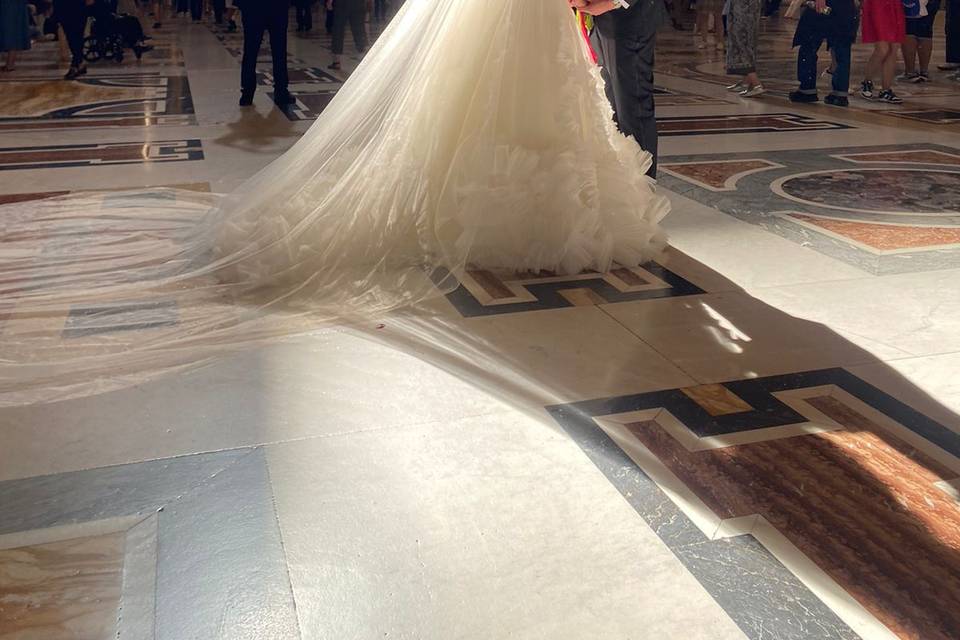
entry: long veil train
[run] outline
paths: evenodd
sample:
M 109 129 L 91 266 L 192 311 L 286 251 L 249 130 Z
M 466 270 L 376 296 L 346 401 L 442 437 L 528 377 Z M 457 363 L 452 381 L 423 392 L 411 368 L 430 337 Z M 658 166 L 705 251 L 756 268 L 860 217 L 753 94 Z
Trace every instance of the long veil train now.
M 650 157 L 616 131 L 600 82 L 564 0 L 409 0 L 319 119 L 289 151 L 230 194 L 224 196 L 169 189 L 88 193 L 0 207 L 0 350 L 0 405 L 52 400 L 111 389 L 159 372 L 198 363 L 241 344 L 315 327 L 320 320 L 378 315 L 456 287 L 455 274 L 471 265 L 527 271 L 576 272 L 644 262 L 662 244 L 657 225 L 669 207 L 644 174 Z M 94 328 L 117 322 L 135 331 L 102 333 Z

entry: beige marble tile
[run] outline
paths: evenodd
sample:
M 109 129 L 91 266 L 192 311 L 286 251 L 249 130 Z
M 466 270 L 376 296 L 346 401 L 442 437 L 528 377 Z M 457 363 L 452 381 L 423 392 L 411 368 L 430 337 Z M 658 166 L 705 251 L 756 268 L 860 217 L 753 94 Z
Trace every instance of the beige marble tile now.
M 268 447 L 268 460 L 304 640 L 327 638 L 395 638 L 433 640 L 453 638 L 516 638 L 547 640 L 585 638 L 685 638 L 689 640 L 743 640 L 744 635 L 577 446 L 546 423 L 511 411 L 495 415 L 402 429 L 347 435 Z
M 604 310 L 674 364 L 700 382 L 717 382 L 838 366 L 876 362 L 875 356 L 825 326 L 793 317 L 744 293 L 726 293 L 604 306 Z
M 7 640 L 107 640 L 116 637 L 122 581 L 123 559 L 126 535 L 124 531 L 103 535 L 0 550 L 0 638 Z

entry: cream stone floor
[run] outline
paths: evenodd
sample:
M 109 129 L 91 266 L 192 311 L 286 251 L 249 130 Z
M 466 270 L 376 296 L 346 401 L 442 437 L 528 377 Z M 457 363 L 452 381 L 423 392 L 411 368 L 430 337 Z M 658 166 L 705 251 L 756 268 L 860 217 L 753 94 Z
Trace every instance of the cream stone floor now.
M 779 93 L 752 102 L 730 95 L 715 81 L 717 53 L 693 50 L 691 33 L 664 30 L 659 56 L 661 139 L 662 187 L 674 206 L 665 223 L 672 248 L 640 274 L 649 287 L 625 288 L 607 278 L 530 285 L 539 306 L 484 305 L 471 287 L 360 326 L 329 327 L 109 393 L 0 409 L 0 638 L 394 638 L 787 639 L 960 638 L 960 588 L 947 570 L 960 562 L 960 163 L 918 161 L 906 152 L 935 151 L 960 159 L 960 124 L 866 115 L 876 104 L 842 109 L 792 105 Z M 326 37 L 289 35 L 297 108 L 283 114 L 261 85 L 253 109 L 238 109 L 238 38 L 209 24 L 173 19 L 153 35 L 158 49 L 136 62 L 92 64 L 88 78 L 109 83 L 168 78 L 153 110 L 171 121 L 143 126 L 143 104 L 124 106 L 141 124 L 119 126 L 96 99 L 85 112 L 67 114 L 52 96 L 27 118 L 0 99 L 0 195 L 204 182 L 211 191 L 227 192 L 289 148 L 310 127 L 314 99 L 344 78 L 313 78 L 329 64 Z M 96 149 L 74 166 L 52 165 L 65 145 L 162 144 L 196 139 L 203 156 L 176 162 L 105 163 Z M 836 203 L 853 188 L 897 213 L 886 218 L 864 203 L 831 215 L 796 178 L 812 170 L 857 180 L 830 180 Z M 55 48 L 42 43 L 0 87 L 57 78 Z M 772 68 L 789 64 L 789 22 L 766 21 L 763 54 Z M 639 435 L 652 424 L 686 443 L 681 451 Z M 933 87 L 946 96 L 935 109 L 957 108 L 957 86 L 939 75 Z M 853 152 L 895 154 L 868 166 L 835 158 Z M 836 438 L 839 461 L 803 452 L 807 442 L 825 447 Z M 594 291 L 588 304 L 568 304 L 556 288 Z M 820 226 L 801 226 L 784 211 L 813 216 Z M 916 228 L 937 231 L 939 241 L 915 239 Z M 835 500 L 819 500 L 811 487 L 828 487 Z M 34 147 L 58 147 L 53 154 L 29 156 Z M 785 437 L 797 445 L 769 454 Z M 885 171 L 876 182 L 863 166 Z M 940 568 L 920 563 L 911 547 Z

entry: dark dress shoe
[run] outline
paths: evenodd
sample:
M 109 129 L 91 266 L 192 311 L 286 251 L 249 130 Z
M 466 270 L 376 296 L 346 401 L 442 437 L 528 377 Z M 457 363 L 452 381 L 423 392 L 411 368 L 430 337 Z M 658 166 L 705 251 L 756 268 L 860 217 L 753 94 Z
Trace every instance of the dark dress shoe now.
M 797 103 L 814 103 L 819 101 L 819 96 L 815 93 L 809 93 L 797 90 L 789 93 L 789 101 Z
M 246 106 L 251 106 L 253 103 L 254 92 L 243 92 L 239 101 L 239 106 L 245 107 Z
M 296 98 L 287 91 L 284 91 L 275 93 L 273 100 L 277 105 L 282 107 L 290 105 L 296 103 Z

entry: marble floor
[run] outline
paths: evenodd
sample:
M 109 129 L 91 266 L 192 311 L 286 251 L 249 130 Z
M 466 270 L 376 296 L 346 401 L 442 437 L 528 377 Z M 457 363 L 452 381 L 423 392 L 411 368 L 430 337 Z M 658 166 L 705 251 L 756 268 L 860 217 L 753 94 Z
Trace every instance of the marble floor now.
M 215 358 L 199 367 L 52 402 L 7 402 L 0 409 L 0 639 L 533 638 L 547 639 L 954 640 L 960 637 L 960 104 L 960 83 L 936 72 L 930 85 L 898 85 L 905 104 L 894 108 L 852 98 L 850 108 L 791 104 L 791 21 L 764 19 L 760 70 L 771 93 L 752 102 L 725 92 L 721 53 L 695 49 L 691 32 L 662 31 L 658 52 L 658 115 L 661 133 L 661 188 L 674 205 L 665 223 L 671 246 L 650 264 L 577 277 L 469 270 L 452 293 L 360 325 L 332 326 Z M 288 149 L 310 126 L 362 58 L 349 48 L 343 71 L 329 71 L 329 37 L 289 33 L 292 107 L 274 107 L 268 49 L 263 52 L 254 109 L 236 107 L 241 37 L 212 24 L 172 19 L 152 33 L 156 48 L 142 58 L 92 64 L 88 76 L 67 84 L 54 42 L 39 44 L 0 78 L 0 205 L 82 191 L 172 185 L 198 193 L 228 191 Z M 70 310 L 45 330 L 63 344 L 122 336 L 152 337 L 184 320 L 184 310 L 173 300 Z M 0 346 L 14 349 L 22 319 L 0 297 Z M 0 212 L 0 265 L 16 263 L 3 251 L 14 227 Z M 854 79 L 869 51 L 856 46 Z M 933 61 L 944 60 L 940 24 Z M 39 233 L 40 244 L 72 241 Z

